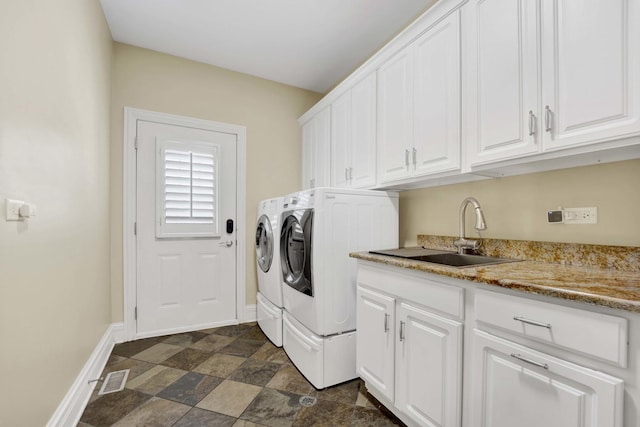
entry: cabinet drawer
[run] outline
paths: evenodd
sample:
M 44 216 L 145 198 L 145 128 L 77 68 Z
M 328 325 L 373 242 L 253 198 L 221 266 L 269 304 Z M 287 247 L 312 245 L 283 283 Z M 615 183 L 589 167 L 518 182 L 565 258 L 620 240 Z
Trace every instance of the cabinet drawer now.
M 624 367 L 627 365 L 627 319 L 517 297 L 479 290 L 476 294 L 475 305 L 476 319 L 480 328 L 486 325 L 495 327 L 549 344 L 571 350 Z
M 558 427 L 576 426 L 605 427 L 623 427 L 624 385 L 623 380 L 531 349 L 475 329 L 473 336 L 472 394 L 477 397 L 470 403 L 473 426 L 508 427 L 529 427 L 533 426 Z
M 359 263 L 358 268 L 358 275 L 357 279 L 358 285 L 400 297 L 405 300 L 413 301 L 417 304 L 436 312 L 445 314 L 460 319 L 464 318 L 464 290 L 456 286 L 438 282 L 425 278 L 426 274 L 414 274 L 408 273 L 399 268 L 387 267 L 380 267 Z

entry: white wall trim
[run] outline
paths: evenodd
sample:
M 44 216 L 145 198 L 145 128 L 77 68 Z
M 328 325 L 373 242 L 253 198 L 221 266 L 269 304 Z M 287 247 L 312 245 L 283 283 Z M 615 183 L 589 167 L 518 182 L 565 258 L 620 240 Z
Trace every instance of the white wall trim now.
M 105 332 L 69 390 L 47 424 L 47 427 L 60 427 L 73 426 L 77 425 L 96 385 L 97 382 L 88 383 L 91 380 L 99 378 L 107 362 L 115 344 L 122 341 L 124 329 L 123 323 L 114 323 L 109 325 Z
M 236 250 L 237 257 L 236 284 L 236 320 L 241 323 L 245 322 L 246 286 L 246 263 L 245 244 L 247 234 L 246 225 L 246 126 L 217 122 L 201 119 L 124 107 L 123 182 L 123 240 L 124 336 L 125 341 L 141 338 L 137 333 L 134 313 L 136 302 L 136 278 L 137 274 L 136 257 L 136 240 L 134 234 L 134 223 L 136 219 L 136 164 L 135 141 L 137 120 L 143 120 L 180 126 L 195 127 L 201 129 L 230 133 L 237 135 L 237 158 L 236 237 L 237 241 Z
M 257 320 L 257 304 L 251 304 L 245 306 L 245 310 L 244 319 L 243 323 L 252 322 L 258 321 Z

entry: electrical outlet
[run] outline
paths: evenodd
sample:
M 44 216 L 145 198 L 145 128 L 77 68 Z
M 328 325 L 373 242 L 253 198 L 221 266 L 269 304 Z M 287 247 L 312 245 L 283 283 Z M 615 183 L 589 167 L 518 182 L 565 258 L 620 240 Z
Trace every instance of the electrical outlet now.
M 564 224 L 597 224 L 597 207 L 582 207 L 578 208 L 564 208 Z
M 19 221 L 23 218 L 20 217 L 20 207 L 24 205 L 23 201 L 14 200 L 6 198 L 6 221 Z

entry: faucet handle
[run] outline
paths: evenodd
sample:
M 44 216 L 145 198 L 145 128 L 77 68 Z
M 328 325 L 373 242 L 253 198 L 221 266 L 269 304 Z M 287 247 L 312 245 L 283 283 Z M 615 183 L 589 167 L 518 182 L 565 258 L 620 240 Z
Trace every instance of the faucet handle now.
M 477 251 L 482 245 L 482 240 L 470 239 L 463 238 L 454 240 L 454 244 L 458 249 L 458 254 L 466 254 L 473 251 Z

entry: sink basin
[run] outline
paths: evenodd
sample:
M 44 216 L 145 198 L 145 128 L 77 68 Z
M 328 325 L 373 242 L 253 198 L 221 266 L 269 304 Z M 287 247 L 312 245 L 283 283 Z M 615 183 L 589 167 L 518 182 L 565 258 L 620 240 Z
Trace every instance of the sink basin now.
M 491 257 L 475 255 L 470 255 L 454 253 L 438 253 L 440 254 L 420 255 L 421 256 L 406 257 L 409 259 L 457 267 L 464 267 L 496 264 L 519 261 L 519 260 L 504 258 Z
M 455 252 L 437 250 L 420 247 L 406 247 L 408 248 L 391 249 L 371 251 L 369 253 L 391 256 L 418 261 L 421 261 L 450 266 L 457 267 L 469 267 L 473 266 L 497 264 L 521 261 L 516 259 L 503 258 L 475 255 L 459 254 Z

